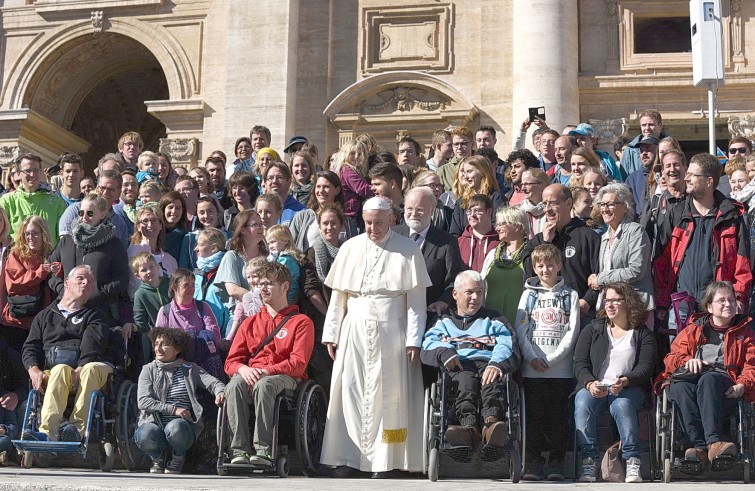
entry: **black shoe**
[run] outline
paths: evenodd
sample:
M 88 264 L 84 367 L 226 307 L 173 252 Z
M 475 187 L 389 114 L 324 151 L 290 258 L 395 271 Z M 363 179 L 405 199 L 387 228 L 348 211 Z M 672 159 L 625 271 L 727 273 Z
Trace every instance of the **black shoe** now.
M 357 469 L 352 468 L 348 466 L 342 465 L 344 466 L 339 466 L 331 470 L 330 477 L 335 478 L 351 478 L 356 477 L 359 472 Z
M 399 470 L 391 470 L 391 471 L 373 472 L 371 476 L 372 479 L 404 479 L 408 477 L 408 472 Z

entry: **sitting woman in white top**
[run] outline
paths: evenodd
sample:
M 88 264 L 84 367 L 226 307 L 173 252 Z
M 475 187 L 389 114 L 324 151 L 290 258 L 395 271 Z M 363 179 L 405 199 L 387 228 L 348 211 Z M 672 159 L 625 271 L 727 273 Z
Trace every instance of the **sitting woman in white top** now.
M 582 330 L 575 348 L 574 361 L 574 374 L 577 381 L 577 393 L 575 397 L 575 424 L 577 432 L 577 442 L 582 458 L 582 473 L 579 480 L 583 482 L 594 482 L 597 477 L 597 417 L 607 406 L 618 427 L 623 456 L 626 461 L 626 482 L 641 482 L 640 469 L 640 433 L 636 412 L 643 406 L 656 359 L 656 344 L 654 335 L 643 323 L 647 316 L 647 307 L 633 287 L 623 282 L 608 284 L 604 291 L 604 306 L 599 312 L 596 320 Z

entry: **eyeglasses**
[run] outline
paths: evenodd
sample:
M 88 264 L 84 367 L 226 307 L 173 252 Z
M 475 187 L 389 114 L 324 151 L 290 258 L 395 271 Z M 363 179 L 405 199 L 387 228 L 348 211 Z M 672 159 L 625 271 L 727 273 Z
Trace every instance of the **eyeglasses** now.
M 605 202 L 597 203 L 597 206 L 601 209 L 613 209 L 618 205 L 623 204 L 615 201 L 613 202 Z
M 258 222 L 247 223 L 246 227 L 251 228 L 262 228 L 264 227 L 263 223 L 259 222 Z
M 705 178 L 710 177 L 710 176 L 703 174 L 698 174 L 687 172 L 684 176 L 685 178 L 692 177 L 698 177 Z
M 90 210 L 80 210 L 78 211 L 78 215 L 79 217 L 83 217 L 86 215 L 87 218 L 92 218 L 94 215 L 94 211 Z
M 442 189 L 443 187 L 443 185 L 439 183 L 429 183 L 424 186 L 428 187 L 432 189 Z
M 39 174 L 41 171 L 41 169 L 37 168 L 33 168 L 31 169 L 19 169 L 20 172 L 26 175 L 28 175 Z
M 138 222 L 142 225 L 154 225 L 159 223 L 159 220 L 157 219 L 143 219 Z
M 135 142 L 131 141 L 127 141 L 123 143 L 124 148 L 125 147 L 139 147 L 139 145 Z
M 469 216 L 480 216 L 484 214 L 486 210 L 476 209 L 469 209 L 471 210 L 466 210 L 466 215 Z
M 281 175 L 276 175 L 274 176 L 268 176 L 266 179 L 266 181 L 271 182 L 281 182 L 285 180 L 285 177 Z
M 97 190 L 101 193 L 103 193 L 103 194 L 107 192 L 113 193 L 117 193 L 118 191 L 116 188 L 103 186 L 97 186 Z
M 558 201 L 545 201 L 543 202 L 544 208 L 557 208 L 560 206 L 560 202 Z
M 611 305 L 615 306 L 620 305 L 626 300 L 623 298 L 611 298 L 609 299 L 605 299 L 604 301 L 605 305 Z
M 25 232 L 24 235 L 24 237 L 28 239 L 31 238 L 37 238 L 41 237 L 41 233 L 37 232 Z
M 730 147 L 728 151 L 729 154 L 735 154 L 739 153 L 742 154 L 746 154 L 748 148 L 744 147 Z
M 538 185 L 541 183 L 537 183 L 521 182 L 520 185 L 521 188 L 532 186 Z
M 736 304 L 736 300 L 729 298 L 725 298 L 727 299 L 721 299 L 711 302 L 722 306 L 727 304 L 732 305 Z

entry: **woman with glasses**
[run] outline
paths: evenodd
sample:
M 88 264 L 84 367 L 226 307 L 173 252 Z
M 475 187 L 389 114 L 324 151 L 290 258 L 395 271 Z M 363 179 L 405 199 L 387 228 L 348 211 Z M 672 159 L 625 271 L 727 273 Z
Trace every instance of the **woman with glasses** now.
M 115 234 L 115 227 L 107 217 L 112 208 L 105 199 L 97 193 L 91 193 L 82 199 L 78 218 L 72 222 L 70 235 L 63 235 L 50 256 L 50 263 L 61 263 L 63 272 L 61 276 L 54 275 L 50 279 L 50 285 L 60 297 L 64 289 L 64 280 L 72 269 L 81 265 L 91 266 L 96 282 L 96 289 L 90 298 L 90 303 L 117 319 L 119 315 L 119 302 L 127 296 L 128 281 L 131 276 L 127 253 L 124 244 Z
M 463 159 L 457 168 L 452 188 L 456 201 L 452 215 L 449 233 L 457 237 L 461 236 L 468 224 L 467 210 L 469 199 L 477 193 L 491 197 L 493 212 L 506 204 L 505 196 L 500 193 L 495 175 L 488 160 L 481 156 L 471 156 Z
M 147 252 L 151 253 L 166 276 L 170 276 L 178 266 L 175 258 L 164 250 L 165 233 L 163 224 L 157 208 L 150 206 L 138 209 L 135 218 L 135 230 L 127 251 L 129 261 L 139 253 Z M 128 291 L 131 299 L 141 283 L 132 272 L 130 276 Z
M 14 335 L 5 339 L 16 340 L 27 335 L 35 315 L 51 303 L 51 293 L 46 281 L 50 275 L 61 273 L 60 263 L 46 262 L 52 250 L 48 226 L 44 219 L 36 215 L 31 215 L 24 220 L 16 234 L 15 242 L 5 260 L 3 268 L 3 280 L 6 297 L 6 302 L 2 309 L 0 321 L 5 328 L 3 335 L 12 330 Z
M 691 447 L 686 450 L 683 460 L 698 461 L 704 466 L 720 456 L 735 456 L 738 448 L 724 436 L 724 420 L 736 409 L 738 400 L 755 401 L 755 338 L 751 318 L 744 314 L 737 314 L 737 298 L 731 283 L 716 281 L 707 287 L 700 303 L 701 312 L 692 315 L 689 323 L 675 338 L 671 346 L 671 352 L 664 358 L 665 370 L 658 378 L 656 386 L 662 388 L 669 384 L 669 397 L 676 403 L 683 428 Z M 695 381 L 670 381 L 672 374 L 683 367 L 700 377 Z
M 597 417 L 608 409 L 617 426 L 622 446 L 622 453 L 626 463 L 626 483 L 642 482 L 640 474 L 640 433 L 637 412 L 644 405 L 656 358 L 656 344 L 654 334 L 643 325 L 647 315 L 646 305 L 632 286 L 624 282 L 607 284 L 604 289 L 604 306 L 599 312 L 596 320 L 582 330 L 575 347 L 573 368 L 577 384 L 575 399 L 575 422 L 578 449 L 581 455 L 582 468 L 579 482 L 593 482 L 597 480 L 598 470 Z
M 326 204 L 338 203 L 343 208 L 344 200 L 340 178 L 332 171 L 323 170 L 316 173 L 314 186 L 307 202 L 307 208 L 296 213 L 289 226 L 295 241 L 295 245 L 298 250 L 306 251 L 320 235 L 320 231 L 317 221 L 317 215 L 320 209 Z M 339 234 L 339 238 L 342 242 L 358 234 L 357 225 L 355 219 L 347 218 Z
M 279 162 L 274 162 L 267 167 L 263 175 L 263 188 L 266 194 L 276 194 L 281 201 L 283 210 L 280 218 L 278 224 L 288 226 L 297 212 L 305 208 L 293 195 L 289 194 L 292 182 L 292 175 L 291 171 L 285 163 Z
M 599 290 L 609 283 L 625 282 L 631 285 L 638 293 L 651 314 L 655 307 L 653 295 L 653 284 L 650 265 L 650 242 L 646 232 L 640 224 L 634 221 L 635 215 L 634 200 L 630 189 L 624 184 L 612 183 L 598 190 L 595 205 L 600 211 L 602 219 L 608 230 L 602 235 L 599 257 L 600 271 L 588 276 L 588 287 Z M 653 328 L 653 314 L 649 315 L 647 321 Z

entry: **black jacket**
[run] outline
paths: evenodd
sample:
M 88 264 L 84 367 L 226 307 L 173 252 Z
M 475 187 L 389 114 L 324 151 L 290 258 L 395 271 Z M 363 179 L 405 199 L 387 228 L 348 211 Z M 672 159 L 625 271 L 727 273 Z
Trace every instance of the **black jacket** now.
M 595 375 L 600 369 L 608 355 L 610 342 L 608 338 L 606 319 L 596 319 L 580 333 L 574 352 L 574 374 L 577 381 L 576 391 L 585 387 L 588 383 L 597 380 Z M 656 342 L 654 334 L 643 325 L 634 328 L 631 334 L 634 338 L 636 351 L 634 364 L 631 372 L 622 375 L 629 379 L 629 386 L 648 387 L 654 372 L 654 367 L 656 359 Z
M 588 288 L 587 280 L 591 274 L 599 272 L 600 235 L 585 225 L 583 221 L 578 218 L 573 218 L 562 230 L 557 232 L 552 243 L 561 251 L 563 264 L 560 275 L 563 277 L 565 284 L 577 290 L 579 297 L 587 302 L 592 309 L 596 306 L 598 291 Z M 531 261 L 531 254 L 535 247 L 545 243 L 542 233 L 538 233 L 533 239 L 528 242 L 523 251 L 523 261 L 525 278 L 536 277 Z
M 33 364 L 43 370 L 51 368 L 45 365 L 45 351 L 57 345 L 78 345 L 80 352 L 78 366 L 82 366 L 90 362 L 114 362 L 110 352 L 111 340 L 115 335 L 108 317 L 100 310 L 88 304 L 78 310 L 67 318 L 63 316 L 58 307 L 57 301 L 39 313 L 35 318 L 23 347 L 22 359 L 24 368 L 28 370 Z
M 467 269 L 462 260 L 457 238 L 431 224 L 428 230 L 425 240 L 421 248 L 422 253 L 432 285 L 426 289 L 426 301 L 428 305 L 440 300 L 449 305 L 453 305 L 454 301 L 452 297 L 453 283 L 458 273 Z M 392 228 L 395 232 L 406 237 L 410 236 L 410 229 L 405 223 Z
M 90 299 L 91 303 L 107 311 L 112 303 L 127 296 L 127 288 L 129 280 L 132 274 L 129 267 L 127 253 L 122 241 L 115 237 L 86 254 L 76 246 L 71 235 L 63 235 L 50 256 L 50 262 L 61 262 L 63 269 L 63 277 L 52 275 L 48 283 L 60 298 L 63 292 L 64 280 L 74 267 L 81 265 L 89 265 L 92 269 L 95 277 L 97 289 L 93 293 Z
M 21 360 L 21 355 L 14 349 L 9 347 L 4 339 L 0 338 L 0 394 L 8 392 L 15 392 L 19 397 L 19 399 L 23 399 L 28 389 L 28 375 Z

